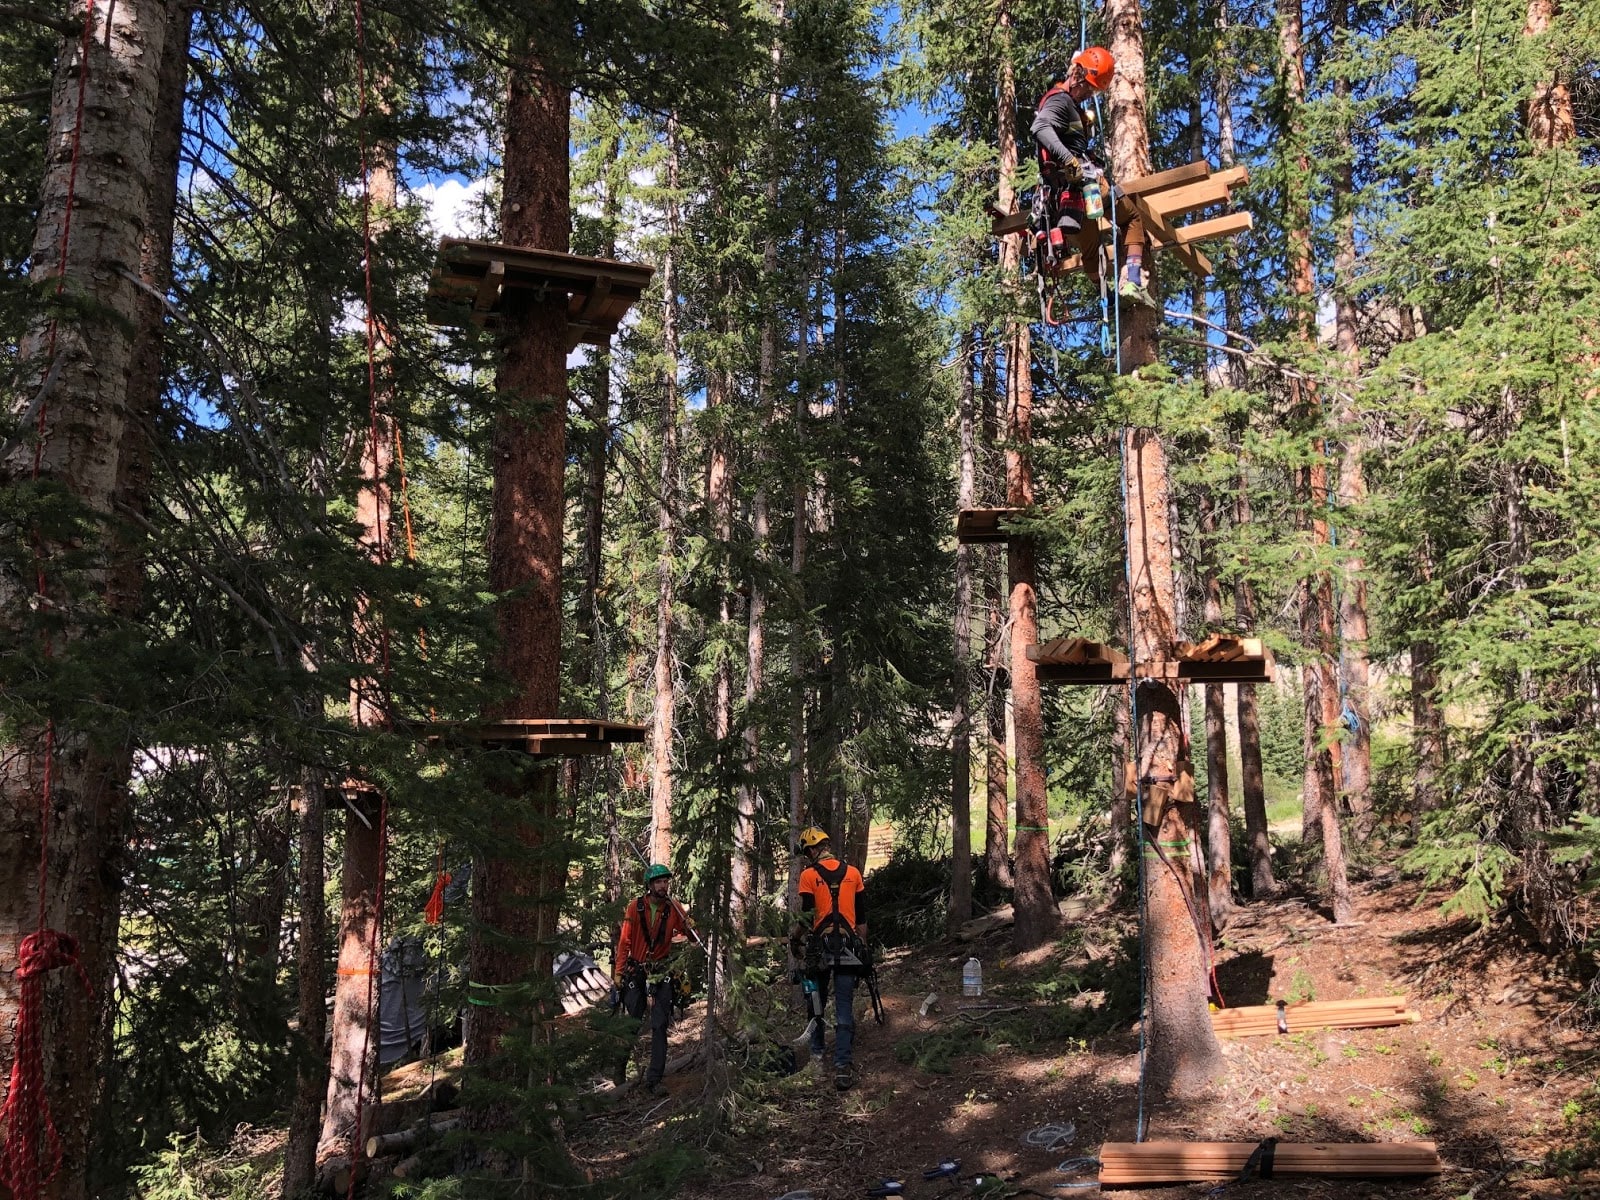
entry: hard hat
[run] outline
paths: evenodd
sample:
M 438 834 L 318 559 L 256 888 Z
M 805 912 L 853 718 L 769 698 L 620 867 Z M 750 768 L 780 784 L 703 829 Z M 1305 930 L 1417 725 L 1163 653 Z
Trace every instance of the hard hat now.
M 819 827 L 813 826 L 802 831 L 799 836 L 800 843 L 804 848 L 810 849 L 830 840 L 827 832 Z
M 662 864 L 657 863 L 649 866 L 646 870 L 644 876 L 644 881 L 647 885 L 659 878 L 671 878 L 672 872 L 668 867 Z
M 1103 91 L 1108 87 L 1115 73 L 1114 59 L 1108 50 L 1100 46 L 1093 46 L 1078 51 L 1071 60 L 1072 64 L 1082 68 L 1087 83 L 1096 91 Z

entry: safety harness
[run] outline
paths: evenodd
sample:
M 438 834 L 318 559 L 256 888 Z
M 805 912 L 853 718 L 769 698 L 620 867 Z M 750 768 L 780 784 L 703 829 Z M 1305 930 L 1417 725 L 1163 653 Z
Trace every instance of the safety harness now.
M 812 927 L 810 943 L 818 962 L 827 967 L 863 967 L 864 963 L 857 950 L 861 943 L 852 923 L 843 916 L 840 906 L 840 889 L 850 870 L 845 863 L 836 860 L 835 868 L 826 868 L 820 862 L 812 864 L 812 868 L 828 889 L 832 910 Z

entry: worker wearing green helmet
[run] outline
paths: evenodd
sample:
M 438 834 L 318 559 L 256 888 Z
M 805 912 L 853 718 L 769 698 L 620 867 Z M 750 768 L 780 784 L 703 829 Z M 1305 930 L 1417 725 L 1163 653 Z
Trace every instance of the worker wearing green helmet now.
M 620 1005 L 629 1016 L 642 1022 L 648 1007 L 650 1013 L 651 1039 L 650 1063 L 644 1081 L 645 1090 L 653 1094 L 660 1089 L 666 1061 L 667 1035 L 674 1003 L 675 980 L 666 960 L 673 950 L 687 940 L 690 930 L 683 910 L 670 898 L 671 868 L 658 863 L 648 866 L 644 873 L 645 893 L 626 907 L 613 962 L 613 978 L 620 996 Z M 626 1068 L 626 1058 L 617 1072 L 619 1085 Z

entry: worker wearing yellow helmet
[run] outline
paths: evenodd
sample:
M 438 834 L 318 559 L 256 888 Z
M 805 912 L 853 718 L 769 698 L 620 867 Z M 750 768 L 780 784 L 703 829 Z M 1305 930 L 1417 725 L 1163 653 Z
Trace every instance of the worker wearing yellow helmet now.
M 856 981 L 870 970 L 864 881 L 857 867 L 842 862 L 832 850 L 828 832 L 813 825 L 799 834 L 799 850 L 807 862 L 798 881 L 801 915 L 791 935 L 791 948 L 804 965 L 802 978 L 813 1006 L 809 1031 L 813 1061 L 820 1062 L 826 1050 L 824 1014 L 831 984 L 835 1002 L 836 1028 L 833 1060 L 836 1086 L 841 1092 L 854 1084 L 853 1047 L 855 1024 L 853 1005 Z

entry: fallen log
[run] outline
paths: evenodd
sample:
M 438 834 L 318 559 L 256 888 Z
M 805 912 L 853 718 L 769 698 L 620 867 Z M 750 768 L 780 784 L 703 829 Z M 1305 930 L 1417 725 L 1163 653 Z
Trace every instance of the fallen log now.
M 406 1129 L 369 1137 L 364 1144 L 367 1158 L 374 1159 L 411 1150 L 426 1137 L 445 1132 L 461 1126 L 461 1110 L 436 1114 Z
M 1099 1182 L 1104 1186 L 1235 1180 L 1262 1144 L 1247 1142 L 1120 1142 L 1101 1145 Z M 1278 1143 L 1272 1145 L 1265 1176 L 1302 1175 L 1381 1178 L 1438 1174 L 1442 1169 L 1434 1142 L 1372 1143 Z M 1264 1153 L 1257 1161 L 1258 1170 L 1267 1157 Z

